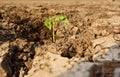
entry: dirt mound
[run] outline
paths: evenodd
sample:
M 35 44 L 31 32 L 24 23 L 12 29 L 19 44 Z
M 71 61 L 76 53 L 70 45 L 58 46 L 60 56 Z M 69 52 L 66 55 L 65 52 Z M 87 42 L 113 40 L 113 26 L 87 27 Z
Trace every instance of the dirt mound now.
M 6 53 L 4 58 L 2 62 L 2 66 L 6 72 L 8 77 L 19 77 L 21 70 L 25 73 L 22 75 L 26 74 L 31 69 L 32 65 L 32 61 L 34 57 L 39 55 L 41 57 L 45 55 L 48 52 L 66 57 L 70 59 L 73 57 L 79 58 L 79 60 L 83 60 L 83 58 L 87 61 L 94 61 L 94 55 L 98 53 L 99 53 L 99 51 L 95 51 L 96 45 L 93 45 L 93 44 L 92 40 L 110 35 L 111 34 L 117 34 L 117 42 L 120 38 L 119 35 L 120 33 L 119 26 L 114 27 L 110 24 L 108 23 L 102 26 L 96 25 L 94 25 L 94 21 L 98 18 L 108 18 L 111 16 L 103 12 L 106 14 L 102 14 L 101 12 L 106 10 L 101 7 L 92 5 L 88 7 L 84 5 L 68 6 L 64 6 L 56 5 L 56 7 L 52 6 L 46 6 L 40 5 L 33 8 L 26 6 L 21 7 L 7 4 L 7 5 L 0 6 L 0 41 L 1 45 L 5 42 L 9 41 L 8 52 Z M 54 15 L 61 14 L 65 15 L 68 18 L 69 22 L 68 24 L 61 23 L 59 22 L 58 21 L 55 33 L 56 31 L 56 43 L 52 43 L 52 36 L 50 31 L 45 27 L 44 22 L 46 18 L 56 16 Z M 94 11 L 97 8 L 98 11 L 93 15 Z M 77 8 L 81 6 L 81 9 Z M 110 25 L 111 26 L 106 26 L 106 25 Z M 112 29 L 115 28 L 117 29 Z

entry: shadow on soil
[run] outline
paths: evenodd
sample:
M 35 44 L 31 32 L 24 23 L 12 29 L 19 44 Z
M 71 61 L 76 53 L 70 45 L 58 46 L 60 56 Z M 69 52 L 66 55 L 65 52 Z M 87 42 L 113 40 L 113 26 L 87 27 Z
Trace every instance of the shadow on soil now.
M 44 26 L 44 19 L 40 19 L 46 16 L 43 15 L 41 18 L 33 17 L 31 18 L 29 14 L 31 14 L 26 11 L 26 10 L 19 9 L 15 6 L 10 6 L 6 11 L 2 12 L 0 10 L 0 44 L 5 43 L 3 42 L 9 41 L 11 43 L 15 41 L 17 39 L 19 39 L 26 40 L 27 44 L 24 47 L 28 48 L 27 52 L 23 50 L 25 49 L 24 48 L 20 48 L 18 44 L 16 43 L 18 45 L 9 45 L 9 48 L 8 53 L 6 53 L 4 58 L 1 64 L 1 65 L 7 74 L 7 77 L 19 77 L 20 73 L 20 70 L 23 69 L 22 71 L 24 71 L 24 74 L 28 74 L 27 73 L 30 68 L 26 66 L 27 62 L 32 62 L 33 57 L 34 59 L 35 51 L 35 47 L 37 42 L 39 42 L 40 45 L 42 45 L 44 44 L 43 39 L 46 40 L 51 37 L 50 31 Z M 15 11 L 17 10 L 22 10 L 22 15 L 19 15 L 21 14 Z M 4 9 L 3 10 L 7 7 L 5 6 L 1 7 L 0 8 L 0 9 Z M 30 42 L 35 42 L 30 46 L 29 48 Z M 8 21 L 6 18 L 6 17 L 9 17 Z M 15 13 L 10 13 L 8 12 L 13 12 Z M 29 15 L 28 17 L 24 15 Z M 44 8 L 43 11 L 45 11 Z M 21 44 L 21 43 L 22 42 L 18 43 Z M 7 21 L 3 21 L 4 20 L 5 20 Z
M 28 74 L 27 73 L 29 69 L 25 64 L 27 61 L 31 61 L 34 57 L 35 53 L 34 49 L 34 45 L 33 45 L 30 50 L 30 53 L 26 52 L 25 52 L 22 50 L 17 46 L 10 46 L 9 48 L 9 52 L 5 54 L 5 56 L 1 64 L 1 65 L 7 74 L 7 77 L 19 77 L 21 68 L 24 69 L 21 71 L 24 71 L 24 74 Z

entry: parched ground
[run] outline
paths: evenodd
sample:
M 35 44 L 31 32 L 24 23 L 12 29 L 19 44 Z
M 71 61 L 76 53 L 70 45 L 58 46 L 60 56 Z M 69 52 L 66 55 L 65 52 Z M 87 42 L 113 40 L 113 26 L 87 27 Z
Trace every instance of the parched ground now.
M 40 1 L 36 0 L 27 1 L 29 0 L 22 0 L 18 1 L 14 0 L 0 0 L 0 64 L 1 62 L 0 69 L 0 77 L 59 77 L 57 76 L 64 77 L 99 77 L 97 76 L 104 77 L 113 77 L 113 73 L 109 74 L 113 68 L 119 67 L 120 55 L 120 0 L 105 0 L 107 1 L 101 0 L 74 0 L 68 0 L 70 1 L 64 0 L 52 1 L 44 0 Z M 49 17 L 53 17 L 59 14 L 61 14 L 67 17 L 70 22 L 66 24 L 58 22 L 56 28 L 55 26 L 56 43 L 52 43 L 52 37 L 51 32 L 45 27 L 44 23 L 45 19 Z M 90 68 L 94 70 L 89 70 L 91 75 L 85 76 L 88 74 L 80 72 L 76 73 L 80 70 L 75 70 L 76 72 L 75 74 L 69 73 L 73 67 L 79 69 L 77 68 L 81 68 L 75 65 L 84 62 L 98 63 L 103 63 L 106 65 L 99 66 L 99 64 L 92 68 Z M 101 67 L 106 69 L 110 68 L 109 71 L 104 70 L 104 75 Z M 86 65 L 83 67 L 91 66 L 91 64 Z M 107 62 L 113 62 L 111 63 L 105 63 Z M 86 68 L 81 67 L 85 70 Z M 99 69 L 94 69 L 97 67 Z M 68 74 L 64 73 L 68 72 Z M 112 55 L 111 53 L 112 50 Z M 101 73 L 102 70 L 102 75 Z

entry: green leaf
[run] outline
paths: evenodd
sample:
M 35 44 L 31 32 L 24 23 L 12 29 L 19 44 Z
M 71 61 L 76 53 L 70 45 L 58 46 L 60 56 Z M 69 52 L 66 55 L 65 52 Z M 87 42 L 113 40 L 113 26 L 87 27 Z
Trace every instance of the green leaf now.
M 66 17 L 62 15 L 58 15 L 55 17 L 55 21 L 63 21 L 64 23 L 68 23 L 68 21 Z
M 46 28 L 47 27 L 50 31 L 52 27 L 52 23 L 51 19 L 47 18 L 49 19 L 46 19 L 45 24 Z
M 68 23 L 69 22 L 67 18 L 66 18 L 62 20 L 64 23 Z
M 60 15 L 58 15 L 55 17 L 55 21 L 58 21 L 64 19 L 64 16 Z

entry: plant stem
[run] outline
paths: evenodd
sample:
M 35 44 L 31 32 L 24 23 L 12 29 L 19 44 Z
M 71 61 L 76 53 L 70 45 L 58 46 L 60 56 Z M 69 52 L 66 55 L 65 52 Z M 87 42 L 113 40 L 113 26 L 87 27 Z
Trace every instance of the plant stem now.
M 52 30 L 52 38 L 54 44 L 56 42 L 55 38 L 54 27 L 53 25 Z

